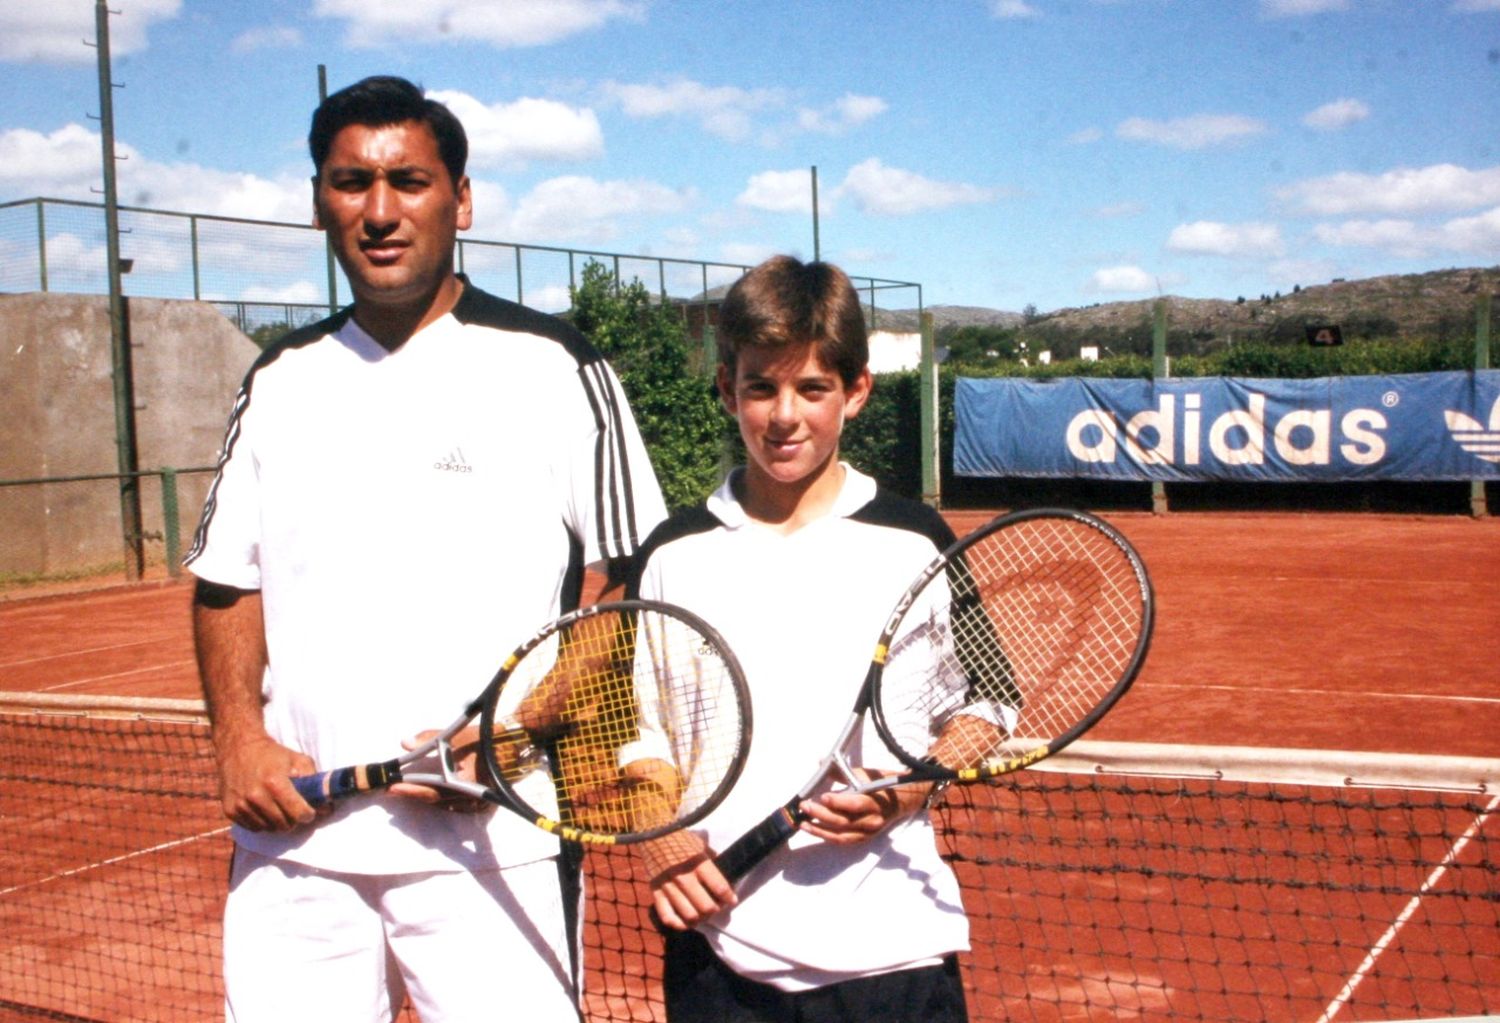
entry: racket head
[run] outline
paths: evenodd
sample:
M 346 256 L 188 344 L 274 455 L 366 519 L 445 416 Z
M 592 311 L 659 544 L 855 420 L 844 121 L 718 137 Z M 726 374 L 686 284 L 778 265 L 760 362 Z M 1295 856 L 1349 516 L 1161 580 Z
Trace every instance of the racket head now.
M 880 638 L 867 683 L 873 722 L 884 743 L 917 775 L 938 780 L 977 781 L 1020 770 L 1058 752 L 1091 728 L 1129 689 L 1146 658 L 1154 625 L 1154 596 L 1144 561 L 1120 532 L 1097 517 L 1076 510 L 1043 508 L 1001 516 L 957 541 L 929 564 L 896 606 Z
M 749 691 L 739 662 L 714 628 L 687 610 L 658 601 L 626 600 L 589 606 L 559 618 L 525 641 L 504 663 L 481 698 L 480 747 L 491 784 L 510 807 L 565 840 L 586 844 L 628 844 L 659 837 L 701 820 L 723 800 L 739 776 L 750 748 L 751 718 Z M 551 778 L 537 768 L 550 763 Z

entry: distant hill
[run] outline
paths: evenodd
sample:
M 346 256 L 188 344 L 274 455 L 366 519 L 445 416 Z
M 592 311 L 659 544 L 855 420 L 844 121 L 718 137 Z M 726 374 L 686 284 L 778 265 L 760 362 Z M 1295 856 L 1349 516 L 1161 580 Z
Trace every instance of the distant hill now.
M 1345 280 L 1294 289 L 1291 293 L 1218 299 L 1195 299 L 1167 296 L 1170 347 L 1177 352 L 1200 352 L 1240 341 L 1301 341 L 1308 325 L 1338 324 L 1345 340 L 1422 338 L 1445 339 L 1473 336 L 1476 297 L 1481 293 L 1500 294 L 1500 266 Z M 1064 309 L 1026 317 L 1019 313 L 965 306 L 930 306 L 936 328 L 974 324 L 1022 327 L 1024 335 L 1051 349 L 1057 359 L 1075 356 L 1080 345 L 1107 347 L 1116 353 L 1150 351 L 1155 298 Z M 879 311 L 878 325 L 885 330 L 917 330 L 916 310 Z
M 1020 326 L 1024 320 L 1024 314 L 981 307 L 947 305 L 928 306 L 925 310 L 933 315 L 935 329 L 947 326 L 988 326 L 1011 327 Z M 879 329 L 901 332 L 913 332 L 919 330 L 918 310 L 888 310 L 880 309 L 877 314 L 876 323 Z

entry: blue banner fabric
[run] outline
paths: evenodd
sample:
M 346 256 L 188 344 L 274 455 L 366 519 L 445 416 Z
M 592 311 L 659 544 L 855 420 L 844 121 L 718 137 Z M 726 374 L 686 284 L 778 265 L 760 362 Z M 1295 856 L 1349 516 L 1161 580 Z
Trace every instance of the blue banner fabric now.
M 1220 378 L 1158 380 L 961 378 L 956 381 L 954 470 L 958 475 L 985 477 L 1052 477 L 1177 482 L 1204 481 L 1264 481 L 1477 480 L 1500 479 L 1500 370 L 1376 376 L 1333 377 L 1303 380 Z

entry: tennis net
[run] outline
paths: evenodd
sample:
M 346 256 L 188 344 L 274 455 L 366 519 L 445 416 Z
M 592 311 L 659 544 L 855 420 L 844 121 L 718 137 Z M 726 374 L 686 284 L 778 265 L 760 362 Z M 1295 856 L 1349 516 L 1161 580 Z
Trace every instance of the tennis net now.
M 942 842 L 963 883 L 974 947 L 961 958 L 973 1020 L 1263 1020 L 1314 1023 L 1500 1014 L 1500 760 L 1082 742 L 1038 768 L 990 785 L 953 789 L 937 812 Z M 219 925 L 231 846 L 214 794 L 213 767 L 201 705 L 193 702 L 0 695 L 0 1021 L 205 1020 L 222 1015 Z M 629 849 L 588 854 L 585 1017 L 596 1022 L 661 1020 L 659 941 L 647 921 L 645 888 Z

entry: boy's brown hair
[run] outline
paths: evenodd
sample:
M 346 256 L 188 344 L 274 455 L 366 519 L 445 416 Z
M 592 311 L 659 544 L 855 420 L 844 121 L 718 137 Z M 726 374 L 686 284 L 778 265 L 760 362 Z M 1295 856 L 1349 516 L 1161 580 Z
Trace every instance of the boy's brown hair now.
M 823 367 L 839 375 L 845 386 L 851 386 L 868 365 L 868 335 L 858 295 L 848 276 L 837 266 L 823 262 L 804 263 L 791 256 L 781 255 L 770 258 L 750 270 L 731 287 L 719 309 L 717 329 L 718 359 L 733 380 L 740 350 L 750 347 L 788 347 L 812 344 Z

